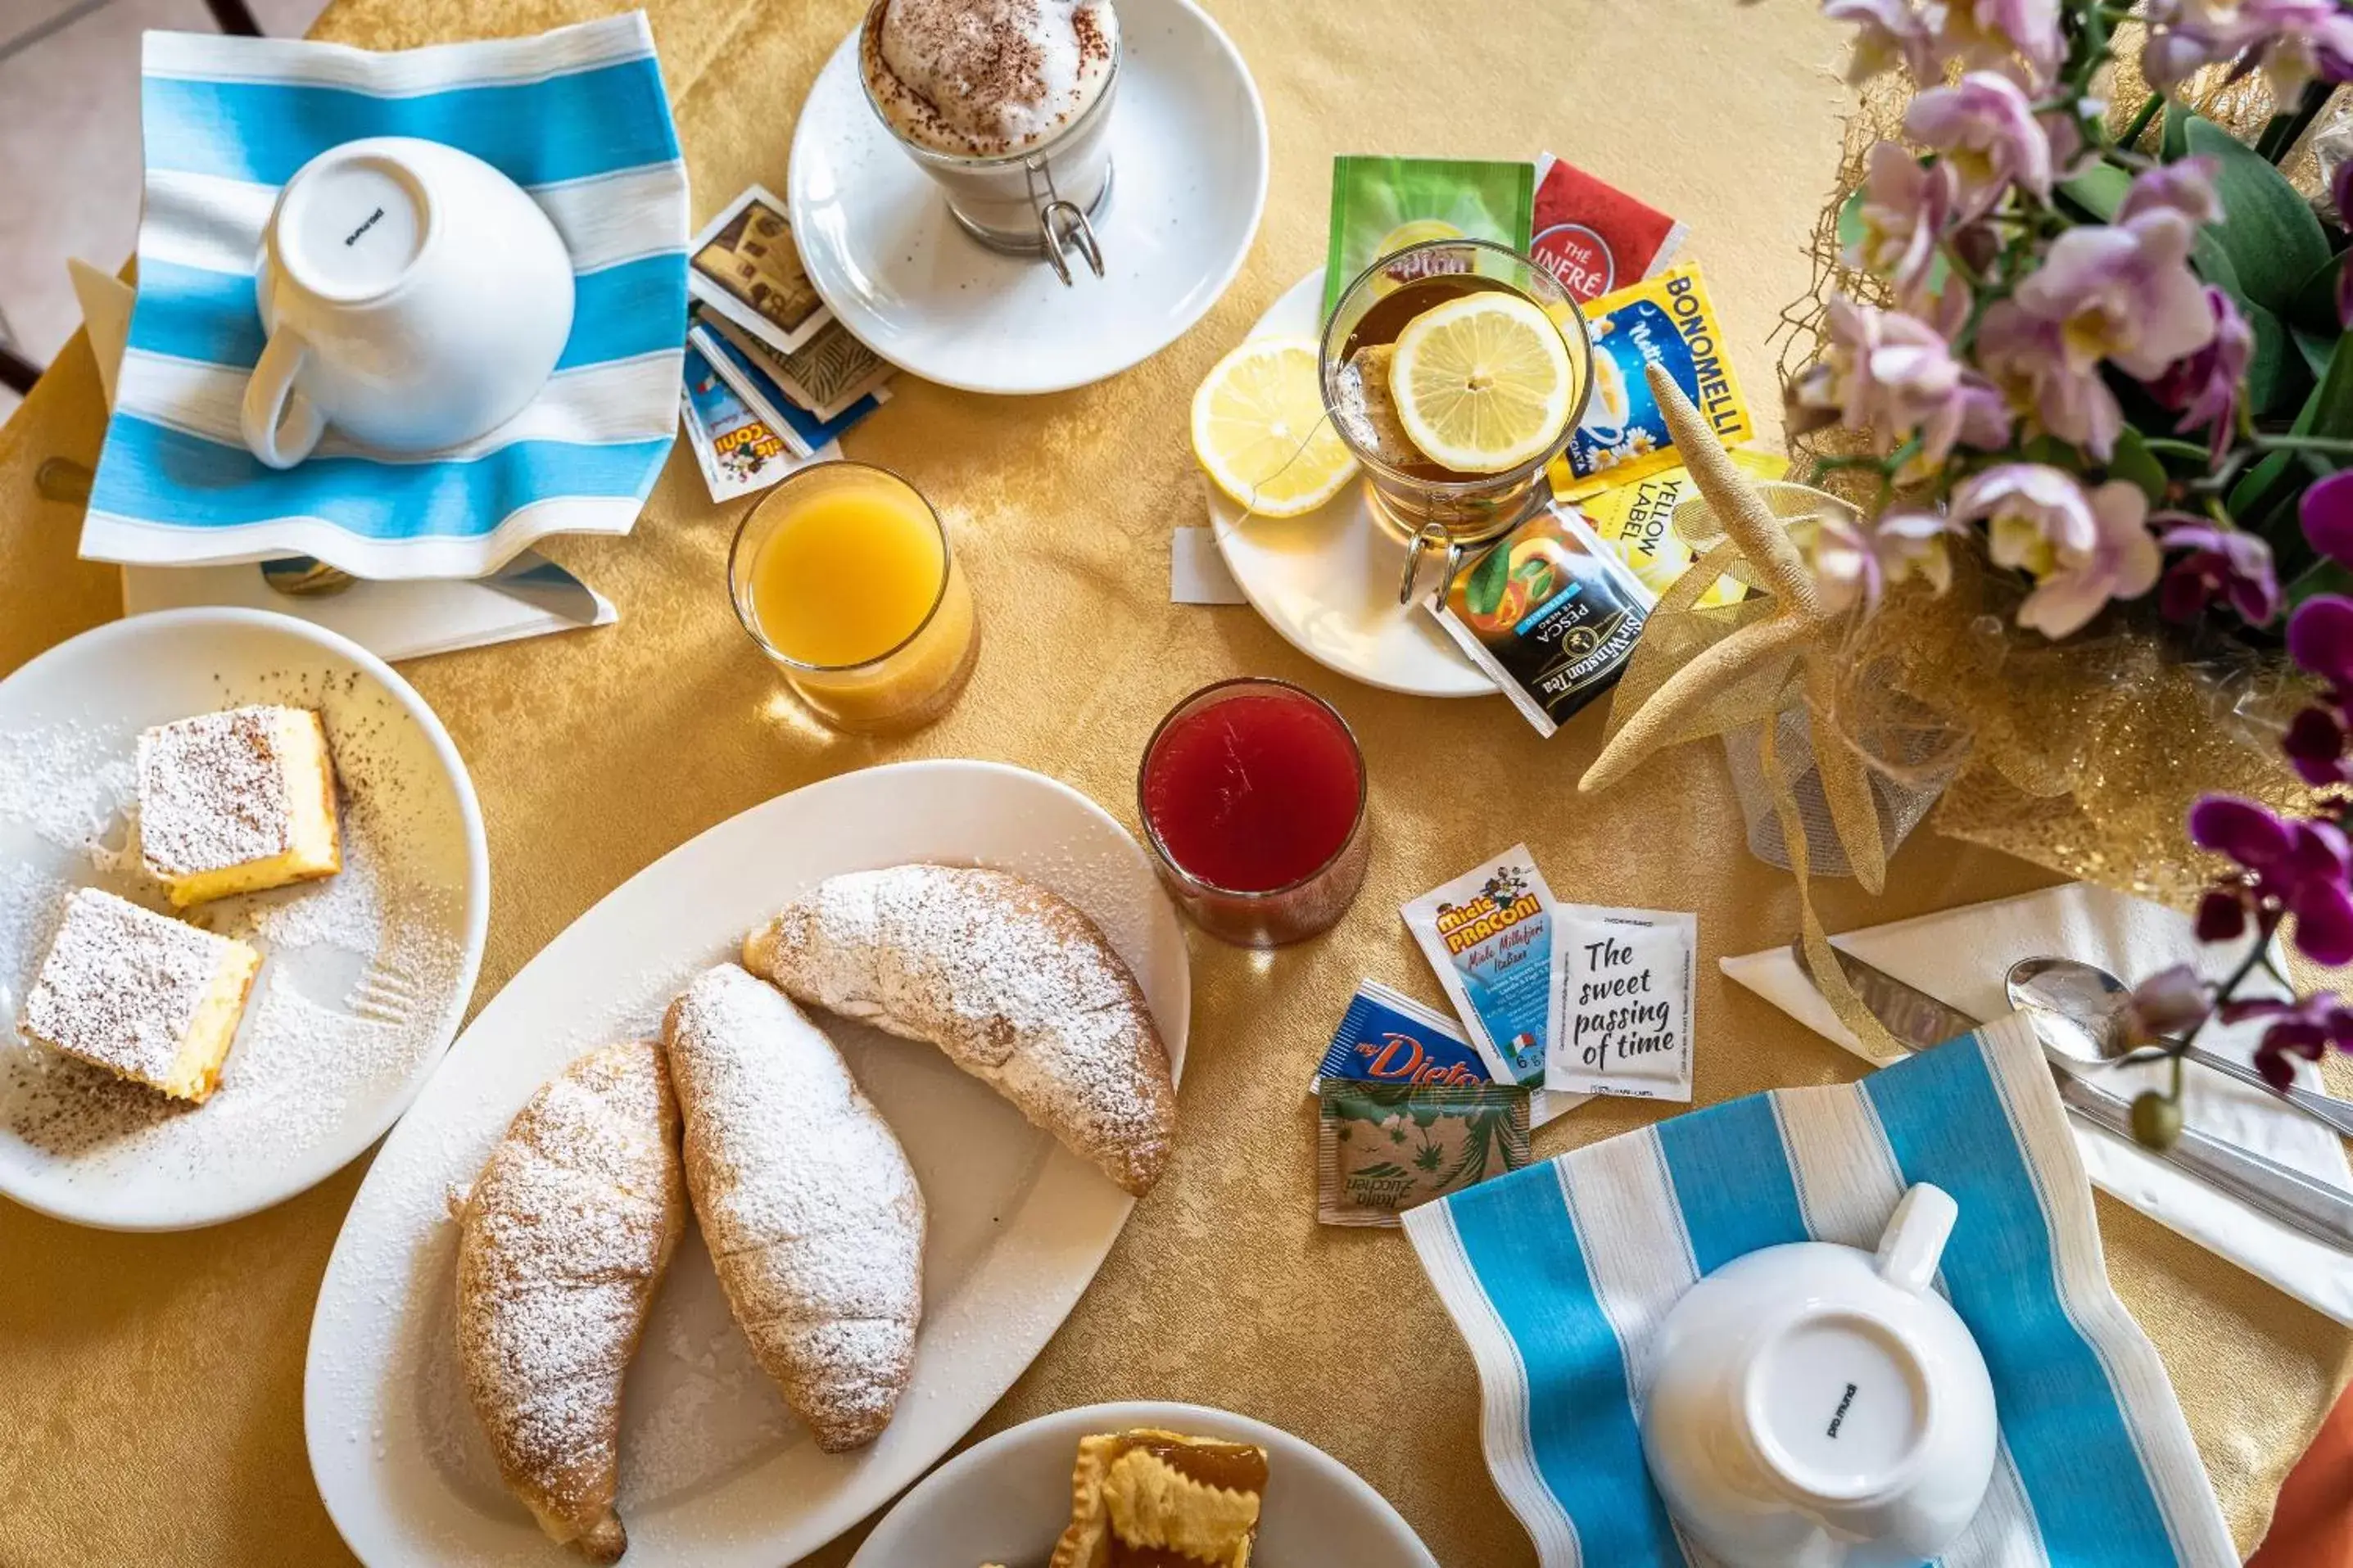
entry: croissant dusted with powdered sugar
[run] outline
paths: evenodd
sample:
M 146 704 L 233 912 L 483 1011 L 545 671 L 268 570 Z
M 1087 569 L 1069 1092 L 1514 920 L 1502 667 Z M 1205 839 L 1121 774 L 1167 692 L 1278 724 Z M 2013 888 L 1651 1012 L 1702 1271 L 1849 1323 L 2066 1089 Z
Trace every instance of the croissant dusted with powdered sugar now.
M 686 1199 L 681 1159 L 679 1112 L 656 1044 L 634 1041 L 590 1052 L 539 1089 L 515 1118 L 470 1190 L 460 1215 L 457 1297 L 458 1348 L 468 1392 L 506 1483 L 552 1538 L 601 1564 L 617 1561 L 628 1542 L 615 1502 L 622 1384 L 656 1289 L 683 1226 Z
M 996 870 L 912 864 L 829 878 L 745 940 L 744 963 L 798 999 L 941 1047 L 958 1067 L 999 1090 L 1029 1118 L 1134 1195 L 1148 1193 L 1167 1162 L 1176 1100 L 1168 1056 L 1132 973 L 1087 915 L 1056 893 L 1018 875 Z
M 775 988 L 730 963 L 704 972 L 670 1005 L 663 1041 L 681 1110 L 688 1189 L 726 1297 L 759 1362 L 826 1452 L 839 1452 L 872 1441 L 887 1425 L 911 1374 L 921 1308 L 925 1204 L 899 1142 L 852 1078 L 829 1039 Z

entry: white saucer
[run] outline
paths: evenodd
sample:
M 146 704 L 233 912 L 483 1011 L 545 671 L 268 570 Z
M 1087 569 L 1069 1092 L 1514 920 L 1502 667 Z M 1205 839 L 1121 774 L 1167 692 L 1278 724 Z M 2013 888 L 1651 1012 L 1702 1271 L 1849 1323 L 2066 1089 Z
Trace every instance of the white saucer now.
M 940 1468 L 907 1494 L 873 1531 L 851 1563 L 851 1568 L 971 1568 L 975 1563 L 1041 1563 L 1071 1516 L 1072 1461 L 1082 1436 L 1145 1427 L 1260 1445 L 1268 1452 L 1270 1471 L 1253 1563 L 1359 1568 L 1436 1568 L 1435 1559 L 1394 1509 L 1355 1472 L 1306 1441 L 1258 1421 L 1198 1405 L 1136 1403 L 1089 1406 L 1047 1415 L 992 1436 Z
M 1360 486 L 1353 484 L 1323 509 L 1293 519 L 1242 518 L 1240 507 L 1206 482 L 1214 536 L 1231 573 L 1254 609 L 1286 640 L 1324 667 L 1375 687 L 1411 695 L 1449 698 L 1493 695 L 1499 689 L 1456 646 L 1421 604 L 1398 604 L 1397 586 L 1405 558 L 1405 544 L 1374 521 Z M 1317 336 L 1324 273 L 1319 267 L 1275 301 L 1247 336 Z M 1434 569 L 1424 567 L 1423 592 L 1435 583 Z
M 1107 262 L 1102 279 L 1082 269 L 1066 288 L 1043 259 L 1002 256 L 982 247 L 955 226 L 938 188 L 901 150 L 865 100 L 854 30 L 833 54 L 812 86 L 796 129 L 788 175 L 789 216 L 811 282 L 846 328 L 878 353 L 909 373 L 954 388 L 986 393 L 1047 393 L 1090 384 L 1134 365 L 1170 342 L 1210 309 L 1239 270 L 1259 223 L 1268 187 L 1268 137 L 1262 106 L 1247 68 L 1225 33 L 1189 0 L 1120 0 L 1123 59 L 1109 133 L 1115 175 L 1108 201 L 1092 220 Z

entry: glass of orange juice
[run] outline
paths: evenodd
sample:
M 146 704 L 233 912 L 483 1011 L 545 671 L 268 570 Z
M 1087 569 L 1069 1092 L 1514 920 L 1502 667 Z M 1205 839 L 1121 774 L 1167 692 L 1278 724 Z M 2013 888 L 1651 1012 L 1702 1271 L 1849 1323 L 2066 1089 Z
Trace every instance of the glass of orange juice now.
M 802 468 L 777 485 L 749 512 L 733 541 L 729 562 L 731 596 L 740 621 L 806 705 L 831 728 L 860 733 L 910 730 L 932 721 L 951 704 L 969 677 L 977 651 L 976 622 L 969 590 L 937 513 L 912 485 L 886 468 L 836 459 Z

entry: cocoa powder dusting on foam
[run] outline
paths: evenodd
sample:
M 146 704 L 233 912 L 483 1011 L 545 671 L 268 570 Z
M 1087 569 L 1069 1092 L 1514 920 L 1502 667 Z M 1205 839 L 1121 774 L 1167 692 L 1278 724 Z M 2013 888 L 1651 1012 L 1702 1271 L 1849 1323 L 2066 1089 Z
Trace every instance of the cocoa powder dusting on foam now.
M 1104 0 L 891 0 L 871 17 L 861 42 L 862 72 L 881 110 L 911 142 L 961 155 L 1000 156 L 1034 145 L 1076 117 L 1102 93 L 1111 72 L 1117 34 L 1117 19 Z

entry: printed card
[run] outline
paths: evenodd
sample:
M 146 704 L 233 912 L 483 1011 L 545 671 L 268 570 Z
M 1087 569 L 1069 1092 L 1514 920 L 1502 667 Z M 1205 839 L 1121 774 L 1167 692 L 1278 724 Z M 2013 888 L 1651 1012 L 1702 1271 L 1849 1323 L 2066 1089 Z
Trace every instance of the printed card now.
M 690 252 L 689 293 L 697 300 L 786 353 L 807 345 L 834 318 L 807 279 L 795 243 L 785 204 L 756 184 L 736 198 L 696 237 Z
M 714 311 L 706 322 L 760 366 L 794 403 L 821 423 L 839 417 L 860 399 L 889 380 L 895 369 L 854 337 L 838 321 L 828 323 L 801 349 L 788 353 Z
M 1557 930 L 1560 1023 L 1548 1051 L 1544 1081 L 1547 1090 L 1687 1101 L 1691 1100 L 1696 921 L 1695 914 L 1571 906 L 1562 909 Z

